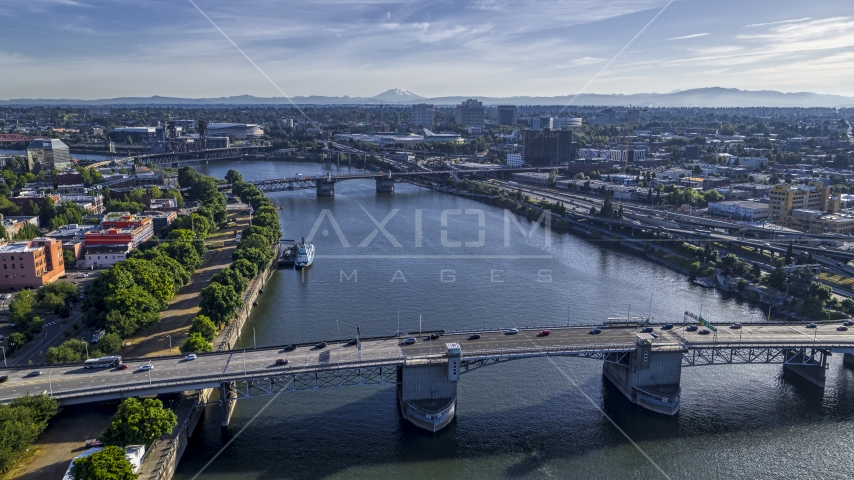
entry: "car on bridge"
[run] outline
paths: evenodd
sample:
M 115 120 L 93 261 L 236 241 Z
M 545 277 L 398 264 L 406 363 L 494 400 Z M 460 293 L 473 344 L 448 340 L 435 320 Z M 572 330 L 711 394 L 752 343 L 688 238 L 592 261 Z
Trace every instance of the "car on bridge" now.
M 653 327 L 643 327 L 641 330 L 642 333 L 650 333 L 654 331 Z
M 194 353 L 192 353 L 184 357 L 184 360 L 191 361 L 191 360 L 195 360 L 197 357 L 198 356 Z
M 516 334 L 520 331 L 516 328 L 512 328 L 505 330 L 504 334 L 507 335 L 511 335 Z
M 589 331 L 588 334 L 601 334 L 602 332 L 603 331 L 599 328 L 594 328 Z
M 550 331 L 548 329 L 544 329 L 546 330 L 543 330 L 536 335 L 539 337 L 543 337 L 548 336 L 550 335 Z
M 740 323 L 735 323 L 730 326 L 731 329 L 740 329 L 742 328 L 742 324 Z
M 847 321 L 843 322 L 843 325 L 849 327 L 854 326 L 854 321 Z
M 661 326 L 661 330 L 670 330 L 674 328 L 674 325 L 669 323 Z
M 26 375 L 25 374 L 25 378 L 30 377 L 34 377 L 42 375 L 44 373 L 40 370 L 36 370 L 31 372 Z
M 151 364 L 143 364 L 137 369 L 140 371 L 148 371 L 153 369 L 153 365 Z
M 427 338 L 427 340 L 435 340 L 439 338 L 440 338 L 441 334 L 437 333 L 431 333 Z
M 848 327 L 843 325 L 844 326 L 840 326 L 835 330 L 840 331 L 847 331 L 848 329 Z
M 286 365 L 290 362 L 286 359 L 280 359 L 277 359 L 275 363 L 278 366 Z
M 116 370 L 121 370 L 128 369 L 130 365 L 126 364 L 123 363 L 116 366 Z
M 315 349 L 322 349 L 326 347 L 327 346 L 327 342 L 320 342 L 315 345 Z
M 702 335 L 706 335 L 711 333 L 710 330 L 706 329 L 703 329 L 699 330 L 698 334 Z
M 691 332 L 699 330 L 697 325 L 689 325 L 686 329 L 686 331 Z
M 466 339 L 469 340 L 476 340 L 481 338 L 481 335 L 479 334 L 472 334 Z
M 354 338 L 350 340 L 344 345 L 349 346 L 354 346 L 358 344 L 358 339 Z
M 295 350 L 295 345 L 290 344 L 283 347 L 282 352 L 287 352 Z
M 403 345 L 410 345 L 415 344 L 417 340 L 416 339 L 415 337 L 408 337 L 403 340 Z
M 8 380 L 8 375 L 4 375 L 0 376 L 0 383 L 2 383 Z
M 808 323 L 805 327 L 809 329 L 812 329 L 817 328 L 817 325 L 814 323 Z

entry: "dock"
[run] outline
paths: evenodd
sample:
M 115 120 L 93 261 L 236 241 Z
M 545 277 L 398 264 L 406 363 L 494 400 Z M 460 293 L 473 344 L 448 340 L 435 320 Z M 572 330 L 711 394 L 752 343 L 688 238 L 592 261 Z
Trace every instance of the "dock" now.
M 297 252 L 297 243 L 293 240 L 281 240 L 280 243 L 281 244 L 278 261 L 278 268 L 294 268 L 294 264 Z

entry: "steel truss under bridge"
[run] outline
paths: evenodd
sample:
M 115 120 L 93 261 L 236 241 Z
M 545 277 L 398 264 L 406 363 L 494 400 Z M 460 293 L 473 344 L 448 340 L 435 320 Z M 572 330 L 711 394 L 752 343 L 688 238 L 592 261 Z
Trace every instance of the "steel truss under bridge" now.
M 397 384 L 397 376 L 398 366 L 375 366 L 327 371 L 299 373 L 261 377 L 238 380 L 229 383 L 229 395 L 231 400 L 237 400 L 277 394 L 281 392 L 292 392 L 325 388 L 352 386 Z
M 697 366 L 723 364 L 743 364 L 756 363 L 802 365 L 824 365 L 831 351 L 827 348 L 820 348 L 799 346 L 795 347 L 769 346 L 712 346 L 708 347 L 691 347 L 683 352 L 682 366 Z
M 554 347 L 485 351 L 470 355 L 463 354 L 461 361 L 461 373 L 466 373 L 475 369 L 508 361 L 537 357 L 556 356 L 569 356 L 595 359 L 624 364 L 628 364 L 628 357 L 635 349 L 635 345 L 608 345 L 606 346 L 589 346 L 572 348 Z
M 280 182 L 260 183 L 261 184 L 256 183 L 257 188 L 263 192 L 287 191 L 291 190 L 310 189 L 317 189 L 316 179 L 312 178 L 310 179 L 302 179 L 284 180 Z

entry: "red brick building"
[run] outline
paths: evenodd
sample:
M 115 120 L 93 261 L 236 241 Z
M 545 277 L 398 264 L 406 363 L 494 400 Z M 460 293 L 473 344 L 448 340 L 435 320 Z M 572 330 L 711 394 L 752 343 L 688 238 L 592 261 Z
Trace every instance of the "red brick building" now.
M 3 277 L 0 277 L 0 289 L 17 289 L 26 287 L 37 288 L 52 282 L 65 275 L 65 269 L 61 242 L 53 239 L 37 238 L 30 241 L 5 243 L 0 246 L 0 264 L 3 270 Z

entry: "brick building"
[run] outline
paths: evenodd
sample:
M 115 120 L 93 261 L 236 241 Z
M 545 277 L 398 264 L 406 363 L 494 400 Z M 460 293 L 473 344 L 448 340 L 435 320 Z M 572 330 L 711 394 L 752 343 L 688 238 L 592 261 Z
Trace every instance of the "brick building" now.
M 0 245 L 0 263 L 3 269 L 3 277 L 0 277 L 0 289 L 16 289 L 28 287 L 37 288 L 52 282 L 65 275 L 65 269 L 61 242 L 52 239 L 42 238 L 37 238 L 31 241 L 11 242 Z

